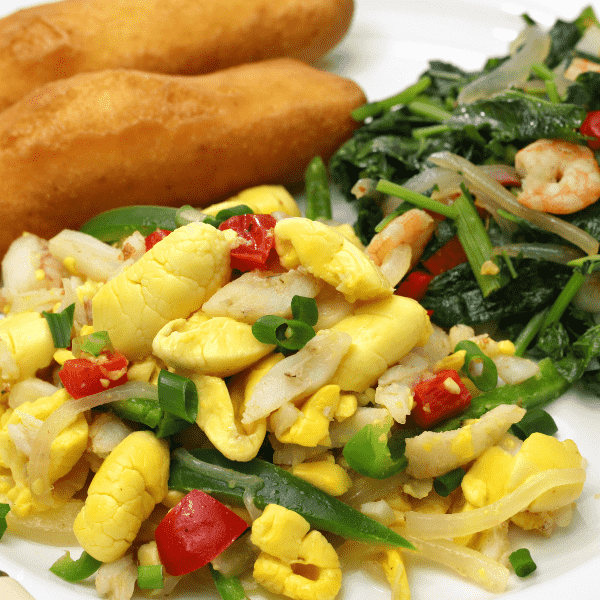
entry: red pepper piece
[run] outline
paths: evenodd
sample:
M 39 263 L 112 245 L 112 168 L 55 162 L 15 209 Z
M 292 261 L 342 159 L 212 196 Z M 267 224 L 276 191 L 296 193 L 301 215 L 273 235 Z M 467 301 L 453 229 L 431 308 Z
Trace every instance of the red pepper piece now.
M 436 276 L 451 269 L 460 264 L 467 262 L 467 257 L 461 244 L 457 236 L 454 236 L 430 257 L 421 263 L 429 273 Z
M 277 220 L 269 214 L 246 214 L 231 217 L 219 225 L 219 230 L 233 229 L 245 242 L 240 244 L 231 250 L 231 267 L 240 271 L 250 271 L 256 269 L 266 270 L 271 253 L 275 254 L 273 229 Z
M 154 245 L 169 235 L 171 232 L 170 230 L 162 229 L 157 229 L 157 230 L 145 237 L 145 245 L 146 251 L 150 250 Z
M 590 136 L 595 139 L 586 140 L 588 145 L 592 150 L 600 150 L 600 110 L 588 112 L 587 116 L 580 127 L 580 131 L 583 135 Z
M 457 370 L 448 369 L 439 372 L 432 378 L 417 384 L 414 389 L 414 404 L 411 414 L 416 424 L 425 429 L 429 428 L 445 419 L 458 415 L 470 405 L 471 399 L 471 394 L 461 380 Z M 445 381 L 449 378 L 457 384 L 457 388 L 453 384 L 445 385 Z M 458 388 L 458 394 L 454 391 Z
M 184 575 L 204 566 L 216 557 L 230 545 L 247 529 L 248 525 L 245 521 L 227 507 L 204 492 L 194 489 L 187 494 L 161 521 L 155 531 L 155 538 L 161 562 L 169 575 Z
M 74 398 L 79 398 L 97 393 L 120 385 L 128 381 L 127 372 L 128 361 L 125 356 L 118 352 L 99 355 L 99 359 L 78 358 L 65 361 L 63 367 L 59 372 L 59 377 L 68 393 Z
M 430 275 L 421 271 L 411 271 L 398 286 L 395 291 L 395 295 L 405 296 L 420 301 L 426 293 L 428 286 L 434 275 Z

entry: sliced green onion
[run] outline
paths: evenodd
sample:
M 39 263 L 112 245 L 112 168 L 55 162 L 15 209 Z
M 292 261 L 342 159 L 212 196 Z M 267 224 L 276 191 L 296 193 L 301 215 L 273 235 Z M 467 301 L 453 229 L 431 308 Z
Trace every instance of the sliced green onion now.
M 75 356 L 78 357 L 83 353 L 92 354 L 93 356 L 97 356 L 104 350 L 108 350 L 113 351 L 114 349 L 107 331 L 99 331 L 83 336 L 79 336 L 73 339 L 72 344 L 72 351 Z
M 305 214 L 308 219 L 313 220 L 321 219 L 329 221 L 332 217 L 332 213 L 331 196 L 327 171 L 325 164 L 320 156 L 315 156 L 311 161 L 305 171 L 305 184 L 306 206 Z
M 196 419 L 198 411 L 198 398 L 196 386 L 192 380 L 166 370 L 162 369 L 159 374 L 158 381 L 158 391 L 160 407 L 166 412 L 174 415 L 190 423 L 194 423 Z
M 316 334 L 314 329 L 305 322 L 293 319 L 287 320 L 287 327 L 283 339 L 279 340 L 279 346 L 287 350 L 295 351 L 299 350 L 305 346 L 307 342 L 311 340 Z
M 164 229 L 172 231 L 179 226 L 176 222 L 176 209 L 172 207 L 149 205 L 140 205 L 116 208 L 103 212 L 89 220 L 79 230 L 107 243 L 117 242 L 138 230 L 145 237 L 158 229 Z
M 75 307 L 74 303 L 65 308 L 64 310 L 58 313 L 51 313 L 44 311 L 42 313 L 48 324 L 53 340 L 55 348 L 68 348 L 71 344 L 71 332 L 73 325 L 73 319 Z
M 238 216 L 248 214 L 253 214 L 253 210 L 249 206 L 241 204 L 221 210 L 214 216 L 208 216 L 204 219 L 204 223 L 211 225 L 216 228 L 217 228 L 225 221 L 234 216 Z
M 397 94 L 386 99 L 379 101 L 366 104 L 356 109 L 351 113 L 354 120 L 359 121 L 363 121 L 367 118 L 390 109 L 396 106 L 410 102 L 431 85 L 432 81 L 430 77 L 424 76 L 414 84 Z
M 161 589 L 164 587 L 163 570 L 162 565 L 138 565 L 138 577 L 137 584 L 140 589 Z
M 222 600 L 246 600 L 247 596 L 241 583 L 237 577 L 233 576 L 225 576 L 216 569 L 209 562 L 209 568 L 218 592 Z
M 530 554 L 529 550 L 525 548 L 522 548 L 515 551 L 509 555 L 509 560 L 517 576 L 522 577 L 526 577 L 535 571 L 537 567 Z
M 536 432 L 551 436 L 557 432 L 558 428 L 554 420 L 550 414 L 540 408 L 528 410 L 521 420 L 517 423 L 513 424 L 510 429 L 511 433 L 523 441 L 532 434 Z
M 292 298 L 291 307 L 293 319 L 303 322 L 312 327 L 318 322 L 318 310 L 316 300 L 310 297 L 305 297 L 296 295 Z
M 281 338 L 283 338 L 287 329 L 287 319 L 274 315 L 265 315 L 257 320 L 252 326 L 252 332 L 255 338 L 260 342 L 266 344 L 278 345 Z
M 6 518 L 10 510 L 10 505 L 6 503 L 0 503 L 0 540 L 5 532 L 7 528 L 7 522 Z
M 65 554 L 52 565 L 49 570 L 56 575 L 66 581 L 74 583 L 85 579 L 95 573 L 102 564 L 102 562 L 94 558 L 84 550 L 78 559 L 73 561 L 68 550 Z
M 462 350 L 466 351 L 464 371 L 479 390 L 486 391 L 490 391 L 496 388 L 498 381 L 497 367 L 493 361 L 487 356 L 483 352 L 475 343 L 469 340 L 464 340 L 455 345 L 454 352 Z M 481 374 L 473 374 L 471 362 L 474 361 L 481 364 L 483 368 Z
M 433 484 L 435 490 L 441 497 L 446 497 L 460 485 L 465 474 L 465 471 L 459 467 L 445 474 L 435 478 Z

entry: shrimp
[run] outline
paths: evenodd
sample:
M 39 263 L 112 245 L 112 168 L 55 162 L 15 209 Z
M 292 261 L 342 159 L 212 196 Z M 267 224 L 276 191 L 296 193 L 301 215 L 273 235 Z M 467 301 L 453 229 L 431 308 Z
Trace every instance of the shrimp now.
M 600 168 L 591 149 L 586 146 L 559 140 L 540 139 L 517 152 L 515 159 L 515 167 L 523 178 L 521 191 L 516 198 L 520 203 L 532 209 L 551 214 L 568 214 L 581 210 L 597 201 L 600 197 Z
M 399 282 L 406 273 L 416 265 L 426 246 L 433 235 L 436 225 L 434 219 L 425 211 L 416 208 L 410 210 L 395 218 L 380 232 L 374 236 L 366 249 L 367 254 L 376 265 L 380 267 L 392 286 Z

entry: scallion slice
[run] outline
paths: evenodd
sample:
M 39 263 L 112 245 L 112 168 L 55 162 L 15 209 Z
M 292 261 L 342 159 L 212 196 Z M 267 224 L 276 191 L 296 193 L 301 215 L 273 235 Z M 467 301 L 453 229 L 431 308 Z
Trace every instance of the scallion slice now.
M 292 298 L 291 307 L 293 319 L 303 322 L 310 326 L 314 326 L 318 320 L 318 310 L 316 301 L 314 298 L 299 296 L 297 295 Z
M 107 331 L 99 331 L 87 335 L 75 337 L 72 342 L 72 351 L 75 356 L 78 357 L 83 353 L 91 354 L 94 356 L 98 356 L 104 350 L 113 350 L 113 348 L 109 335 Z
M 84 550 L 77 560 L 73 560 L 70 556 L 69 550 L 65 554 L 52 565 L 49 570 L 56 575 L 66 581 L 74 583 L 85 579 L 95 573 L 102 564 L 102 562 L 94 558 Z
M 537 567 L 530 554 L 530 551 L 526 548 L 522 548 L 515 551 L 509 555 L 509 560 L 517 576 L 522 577 L 526 577 L 535 571 Z
M 73 325 L 73 320 L 75 307 L 74 303 L 65 308 L 64 310 L 58 313 L 52 313 L 44 311 L 42 313 L 48 324 L 53 340 L 55 348 L 68 348 L 71 344 L 71 332 Z
M 163 569 L 162 565 L 138 565 L 138 578 L 137 582 L 140 589 L 162 589 L 164 586 Z
M 465 474 L 465 471 L 459 467 L 445 474 L 435 478 L 433 483 L 434 489 L 441 497 L 446 497 L 460 485 Z
M 487 356 L 483 352 L 475 343 L 469 340 L 464 340 L 455 345 L 454 352 L 462 350 L 466 351 L 464 371 L 479 390 L 486 391 L 490 391 L 496 388 L 498 381 L 497 367 L 493 361 Z M 472 369 L 472 361 L 482 364 L 482 372 L 479 374 L 475 374 Z
M 261 343 L 273 345 L 278 345 L 280 340 L 284 338 L 287 327 L 287 319 L 274 315 L 265 315 L 257 320 L 252 326 L 252 332 L 255 338 Z
M 192 380 L 166 370 L 162 369 L 159 374 L 158 381 L 158 391 L 160 407 L 166 412 L 174 415 L 190 423 L 194 423 L 196 419 L 198 411 L 198 398 L 196 386 Z
M 7 528 L 7 522 L 6 518 L 10 510 L 10 505 L 6 503 L 2 503 L 0 506 L 0 540 L 5 532 Z
M 224 600 L 246 600 L 247 596 L 243 587 L 238 578 L 234 576 L 225 576 L 216 569 L 209 562 L 209 568 L 219 595 Z
M 540 408 L 528 410 L 521 420 L 510 427 L 510 432 L 521 440 L 525 440 L 530 434 L 537 432 L 547 435 L 554 435 L 558 430 L 556 423 L 550 414 Z

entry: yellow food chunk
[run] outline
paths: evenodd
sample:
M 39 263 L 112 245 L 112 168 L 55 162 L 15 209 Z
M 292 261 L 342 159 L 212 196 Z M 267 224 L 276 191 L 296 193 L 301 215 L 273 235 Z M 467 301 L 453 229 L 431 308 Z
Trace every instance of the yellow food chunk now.
M 407 574 L 401 554 L 398 549 L 386 549 L 384 552 L 384 557 L 381 563 L 388 581 L 393 589 L 393 596 L 394 600 L 410 600 L 410 591 Z
M 230 248 L 227 235 L 215 228 L 201 223 L 191 223 L 176 230 L 158 243 L 139 260 L 102 287 L 92 300 L 93 322 L 96 331 L 107 330 L 114 347 L 130 359 L 139 359 L 150 353 L 152 348 L 152 341 L 161 328 L 174 319 L 183 318 L 198 310 L 209 297 L 230 279 Z
M 148 517 L 157 503 L 161 502 L 167 493 L 170 454 L 167 442 L 156 438 L 153 433 L 146 431 L 137 431 L 129 435 L 119 443 L 104 461 L 90 484 L 85 505 L 75 519 L 73 530 L 83 549 L 96 559 L 105 562 L 111 562 L 123 556 L 133 542 L 141 525 Z
M 55 349 L 51 333 L 46 320 L 40 313 L 27 311 L 0 319 L 0 378 L 4 381 L 14 382 L 34 376 L 37 370 L 47 367 L 51 362 Z
M 514 459 L 514 465 L 511 476 L 506 485 L 507 491 L 512 491 L 531 476 L 548 469 L 565 468 L 581 468 L 584 461 L 575 443 L 571 440 L 560 441 L 553 437 L 539 433 L 532 433 L 524 442 Z M 559 486 L 549 490 L 536 499 L 527 509 L 532 512 L 539 512 L 555 510 L 572 502 L 579 497 L 583 489 L 583 483 Z
M 158 332 L 152 344 L 153 353 L 174 368 L 189 370 L 199 373 L 221 377 L 232 375 L 245 369 L 273 351 L 274 346 L 259 342 L 253 335 L 251 325 L 237 321 L 229 317 L 210 317 L 199 312 L 186 319 L 177 319 L 168 323 Z
M 295 200 L 283 186 L 275 185 L 261 185 L 244 190 L 235 196 L 222 202 L 216 203 L 201 209 L 203 213 L 214 216 L 220 211 L 234 206 L 245 205 L 252 209 L 255 214 L 268 214 L 279 211 L 283 212 L 292 217 L 299 217 L 301 213 L 300 209 Z
M 340 388 L 336 385 L 325 385 L 304 401 L 300 408 L 300 413 L 297 419 L 290 428 L 277 436 L 280 442 L 293 443 L 304 446 L 313 447 L 320 445 L 326 446 L 330 445 L 329 434 L 329 424 L 333 419 L 340 400 Z
M 301 265 L 310 273 L 330 284 L 343 294 L 350 303 L 359 300 L 368 301 L 387 297 L 392 294 L 393 289 L 378 268 L 364 252 L 342 234 L 331 227 L 320 222 L 304 218 L 295 218 L 280 220 L 274 228 L 276 247 L 281 263 L 288 269 L 296 268 Z
M 419 303 L 409 298 L 397 295 L 393 295 L 388 298 L 362 305 L 355 310 L 354 314 L 339 321 L 332 329 L 345 332 L 351 335 L 353 341 L 348 352 L 342 360 L 330 383 L 339 385 L 343 391 L 363 392 L 374 384 L 377 380 L 389 367 L 397 362 L 414 347 L 424 345 L 433 330 L 427 312 Z
M 216 377 L 199 375 L 192 377 L 197 389 L 199 401 L 198 415 L 196 422 L 212 443 L 223 455 L 231 460 L 244 461 L 250 460 L 257 455 L 266 434 L 266 419 L 259 419 L 250 424 L 241 424 L 241 416 L 245 409 L 245 401 L 244 390 L 240 390 L 236 393 L 230 393 L 223 379 Z M 237 391 L 239 386 L 233 386 Z
M 485 450 L 473 464 L 463 478 L 461 485 L 465 499 L 471 504 L 477 507 L 481 507 L 496 501 L 506 494 L 505 485 L 511 474 L 514 463 L 514 457 L 499 446 L 493 446 Z
M 11 502 L 11 509 L 19 516 L 25 516 L 33 511 L 41 511 L 49 508 L 34 499 L 31 492 L 27 468 L 29 461 L 29 456 L 16 446 L 15 439 L 30 439 L 37 434 L 37 428 L 52 413 L 71 397 L 64 389 L 60 389 L 51 396 L 39 398 L 33 402 L 29 401 L 21 404 L 17 410 L 9 409 L 0 419 L 0 465 L 10 470 L 15 485 L 7 494 Z M 72 470 L 81 458 L 87 446 L 88 434 L 88 424 L 84 415 L 80 414 L 72 423 L 56 436 L 50 447 L 49 482 L 55 484 L 52 497 L 57 502 L 65 501 L 77 491 L 82 488 L 81 471 L 71 474 Z M 61 487 L 55 483 L 60 479 L 71 475 L 75 478 L 70 483 L 66 482 Z
M 320 489 L 333 496 L 338 496 L 343 494 L 350 489 L 352 485 L 352 481 L 345 469 L 337 463 L 326 460 L 320 461 L 304 462 L 297 465 L 292 468 L 292 474 L 310 483 Z
M 255 563 L 253 574 L 256 581 L 272 592 L 285 595 L 295 600 L 333 600 L 341 587 L 341 570 L 338 557 L 334 549 L 319 531 L 309 531 L 309 524 L 299 515 L 280 506 L 268 505 L 262 516 L 255 520 L 252 526 L 251 541 L 262 550 Z

